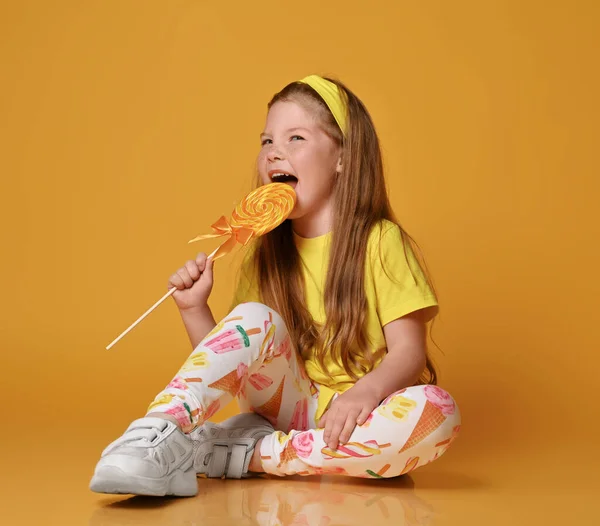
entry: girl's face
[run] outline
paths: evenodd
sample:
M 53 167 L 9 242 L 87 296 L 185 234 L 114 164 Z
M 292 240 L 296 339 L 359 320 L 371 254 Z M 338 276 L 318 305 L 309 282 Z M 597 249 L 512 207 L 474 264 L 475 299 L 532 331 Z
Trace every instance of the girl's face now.
M 297 197 L 297 203 L 289 218 L 304 224 L 304 228 L 295 230 L 301 235 L 311 235 L 306 232 L 315 231 L 309 224 L 326 226 L 330 224 L 333 189 L 336 173 L 341 170 L 341 148 L 321 127 L 315 117 L 296 102 L 288 101 L 279 101 L 272 106 L 268 113 L 264 131 L 261 135 L 261 150 L 256 161 L 262 183 L 283 182 L 294 187 Z

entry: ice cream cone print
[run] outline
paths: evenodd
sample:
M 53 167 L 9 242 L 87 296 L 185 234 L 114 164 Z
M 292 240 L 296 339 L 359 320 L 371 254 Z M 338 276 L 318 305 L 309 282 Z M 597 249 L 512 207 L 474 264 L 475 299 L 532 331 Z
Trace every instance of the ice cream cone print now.
M 292 446 L 292 442 L 290 439 L 282 451 L 280 455 L 280 461 L 278 465 L 278 468 L 287 463 L 299 458 L 296 449 Z
M 209 383 L 209 387 L 221 390 L 227 392 L 235 397 L 241 389 L 243 377 L 240 378 L 236 369 L 218 380 L 210 384 Z
M 240 349 L 244 347 L 249 347 L 250 344 L 249 335 L 260 333 L 260 329 L 256 328 L 245 330 L 241 325 L 236 325 L 235 328 L 225 330 L 213 338 L 203 343 L 203 346 L 208 348 L 216 354 L 220 354 Z
M 284 388 L 285 376 L 284 376 L 277 390 L 273 396 L 264 404 L 260 406 L 255 408 L 254 411 L 264 417 L 272 423 L 276 421 L 279 414 L 282 400 L 283 388 Z
M 419 443 L 432 433 L 446 420 L 446 416 L 443 414 L 441 409 L 427 400 L 420 418 L 411 434 L 399 453 L 401 453 Z
M 376 440 L 370 440 L 364 443 L 350 442 L 338 446 L 337 450 L 333 450 L 328 447 L 322 448 L 321 452 L 326 460 L 333 459 L 339 459 L 355 457 L 356 458 L 367 458 L 372 456 L 381 454 L 381 449 L 390 446 L 390 443 L 382 444 L 378 444 Z

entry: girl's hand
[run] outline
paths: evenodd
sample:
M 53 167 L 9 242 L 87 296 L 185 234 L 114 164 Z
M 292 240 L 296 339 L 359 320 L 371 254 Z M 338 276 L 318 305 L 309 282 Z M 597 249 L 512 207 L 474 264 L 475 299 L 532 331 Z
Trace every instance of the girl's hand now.
M 364 423 L 375 408 L 379 405 L 380 401 L 374 392 L 367 388 L 356 385 L 336 398 L 319 421 L 319 427 L 324 428 L 324 440 L 328 447 L 334 450 L 341 444 L 347 443 L 356 425 L 360 425 Z
M 208 298 L 212 290 L 213 284 L 213 259 L 207 261 L 207 257 L 205 253 L 199 253 L 195 261 L 191 260 L 187 261 L 183 267 L 178 270 L 170 278 L 168 284 L 168 289 L 175 288 L 179 289 L 172 296 L 181 311 L 192 309 L 200 309 L 206 307 Z

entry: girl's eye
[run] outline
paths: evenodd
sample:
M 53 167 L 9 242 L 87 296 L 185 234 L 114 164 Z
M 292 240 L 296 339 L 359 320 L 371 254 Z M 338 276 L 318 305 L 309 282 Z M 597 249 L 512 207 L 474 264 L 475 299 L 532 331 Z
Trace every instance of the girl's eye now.
M 261 141 L 261 145 L 264 146 L 267 144 L 272 143 L 272 139 L 264 139 Z M 303 136 L 295 135 L 290 137 L 291 140 L 297 139 L 300 140 L 304 140 Z

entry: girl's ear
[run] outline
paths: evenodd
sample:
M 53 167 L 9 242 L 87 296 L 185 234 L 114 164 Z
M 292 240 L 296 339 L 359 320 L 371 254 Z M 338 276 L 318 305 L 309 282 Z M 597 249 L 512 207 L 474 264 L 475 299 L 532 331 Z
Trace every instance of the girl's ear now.
M 340 159 L 339 157 L 336 167 L 336 174 L 340 174 L 342 171 L 342 158 L 340 155 Z

